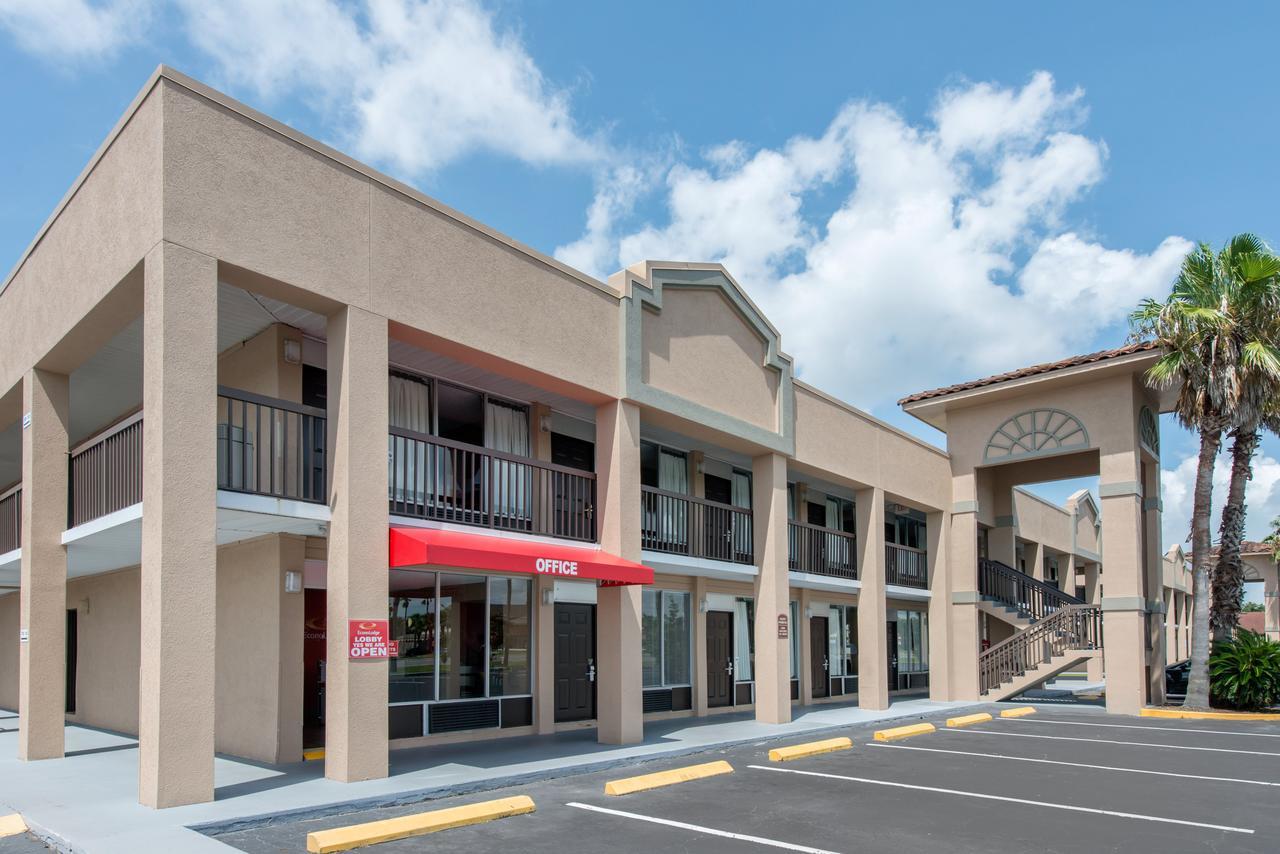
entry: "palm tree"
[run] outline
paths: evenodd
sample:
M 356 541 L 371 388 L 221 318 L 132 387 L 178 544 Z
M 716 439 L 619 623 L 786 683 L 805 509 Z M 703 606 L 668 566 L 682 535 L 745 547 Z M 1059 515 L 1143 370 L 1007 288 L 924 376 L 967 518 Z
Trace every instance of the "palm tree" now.
M 1280 419 L 1280 281 L 1280 261 L 1262 241 L 1251 235 L 1240 235 L 1230 246 L 1236 248 L 1240 280 L 1231 306 L 1240 355 L 1238 377 L 1232 402 L 1232 472 L 1220 528 L 1218 560 L 1212 576 L 1211 622 L 1215 641 L 1229 640 L 1237 629 L 1244 590 L 1244 574 L 1239 552 L 1245 529 L 1245 488 L 1252 475 L 1251 462 L 1259 443 L 1262 428 L 1275 430 Z
M 1156 341 L 1163 353 L 1148 372 L 1148 381 L 1155 387 L 1179 388 L 1174 410 L 1181 424 L 1201 434 L 1191 525 L 1193 584 L 1193 635 L 1186 707 L 1209 707 L 1210 525 L 1213 468 L 1221 447 L 1223 433 L 1232 426 L 1240 395 L 1242 348 L 1239 307 L 1251 304 L 1258 289 L 1271 286 L 1275 273 L 1268 264 L 1275 259 L 1251 234 L 1234 237 L 1218 254 L 1203 242 L 1184 259 L 1167 301 L 1145 300 L 1130 317 L 1134 338 Z

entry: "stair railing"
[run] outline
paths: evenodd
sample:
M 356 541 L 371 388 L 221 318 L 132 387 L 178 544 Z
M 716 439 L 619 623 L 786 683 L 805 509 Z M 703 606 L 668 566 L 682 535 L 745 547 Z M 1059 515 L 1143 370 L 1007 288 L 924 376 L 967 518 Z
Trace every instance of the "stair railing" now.
M 979 593 L 1005 605 L 1029 614 L 1033 620 L 1040 620 L 1066 606 L 1084 604 L 1082 600 L 1064 592 L 1055 586 L 1034 578 L 997 561 L 980 558 L 978 564 L 978 587 Z
M 982 652 L 979 658 L 980 693 L 985 694 L 1068 652 L 1102 649 L 1102 613 L 1098 606 L 1082 604 L 1067 604 L 1028 628 Z

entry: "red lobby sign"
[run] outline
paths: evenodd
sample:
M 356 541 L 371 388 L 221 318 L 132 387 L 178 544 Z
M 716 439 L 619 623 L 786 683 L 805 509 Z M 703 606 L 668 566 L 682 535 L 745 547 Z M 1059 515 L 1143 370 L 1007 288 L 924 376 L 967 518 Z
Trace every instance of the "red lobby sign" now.
M 349 632 L 349 658 L 375 660 L 398 656 L 398 643 L 390 639 L 389 620 L 348 620 Z

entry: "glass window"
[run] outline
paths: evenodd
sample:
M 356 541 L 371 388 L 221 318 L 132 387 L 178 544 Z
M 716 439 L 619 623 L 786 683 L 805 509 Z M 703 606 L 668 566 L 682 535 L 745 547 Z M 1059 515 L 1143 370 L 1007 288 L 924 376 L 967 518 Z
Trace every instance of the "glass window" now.
M 530 682 L 531 636 L 530 583 L 528 579 L 495 577 L 489 579 L 490 596 L 489 605 L 489 696 L 531 694 Z
M 901 610 L 897 612 L 898 668 L 900 673 L 927 671 L 929 667 L 928 656 L 928 643 L 927 614 L 923 612 Z
M 799 621 L 799 603 L 792 599 L 789 604 L 790 616 L 789 634 L 790 646 L 790 675 L 794 679 L 799 677 L 801 658 L 800 654 Z
M 486 634 L 486 577 L 441 574 L 438 612 L 439 624 L 439 643 L 440 699 L 466 699 L 486 696 L 484 679 Z
M 735 640 L 734 644 L 735 670 L 734 677 L 736 681 L 752 681 L 754 677 L 754 602 L 752 598 L 736 598 L 734 626 Z
M 435 699 L 435 594 L 436 590 L 435 573 L 407 570 L 391 570 L 390 577 L 391 593 L 389 599 L 390 637 L 398 642 L 398 656 L 389 660 L 389 702 L 402 702 Z
M 686 592 L 653 590 L 644 590 L 642 594 L 642 677 L 644 687 L 684 686 L 691 684 L 691 645 L 690 594 Z
M 829 647 L 829 672 L 831 676 L 856 675 L 858 671 L 857 662 L 857 606 L 830 605 L 828 621 Z
M 438 424 L 438 435 L 443 438 L 461 442 L 476 446 L 485 446 L 485 411 L 483 397 L 480 393 L 441 382 L 437 386 Z

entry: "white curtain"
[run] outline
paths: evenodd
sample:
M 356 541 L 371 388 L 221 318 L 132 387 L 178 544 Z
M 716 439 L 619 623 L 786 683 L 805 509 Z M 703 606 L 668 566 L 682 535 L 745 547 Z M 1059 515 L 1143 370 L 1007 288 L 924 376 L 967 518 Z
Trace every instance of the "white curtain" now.
M 753 639 L 753 619 L 754 615 L 753 600 L 745 598 L 738 598 L 735 603 L 734 636 L 734 651 L 735 665 L 734 680 L 739 681 L 753 681 L 751 652 Z
M 826 551 L 829 567 L 847 566 L 849 559 L 849 547 L 848 540 L 840 536 L 828 535 L 828 547 Z M 827 497 L 825 504 L 825 528 L 834 531 L 842 530 L 841 507 L 840 499 L 832 497 Z
M 830 605 L 828 616 L 828 676 L 844 676 L 843 637 L 843 606 Z
M 491 400 L 486 402 L 485 417 L 485 444 L 490 449 L 527 458 L 530 453 L 529 419 L 527 410 Z M 494 459 L 489 481 L 485 485 L 485 489 L 496 488 L 496 494 L 492 498 L 494 511 L 502 515 L 528 518 L 530 507 L 531 472 L 528 465 L 505 460 Z
M 389 483 L 394 501 L 421 504 L 425 500 L 427 447 L 420 442 L 392 436 L 389 439 Z M 430 388 L 427 382 L 389 374 L 389 422 L 391 427 L 423 434 L 431 433 Z
M 678 494 L 688 494 L 688 464 L 686 456 L 659 450 L 659 489 Z M 672 544 L 685 545 L 688 541 L 688 515 L 683 504 L 667 498 L 660 498 L 659 502 L 662 509 L 662 531 Z
M 749 474 L 735 470 L 732 474 L 731 501 L 733 506 L 746 509 L 751 509 L 751 479 Z M 733 549 L 735 553 L 744 555 L 752 551 L 751 537 L 746 517 L 739 514 L 734 514 L 731 521 Z

